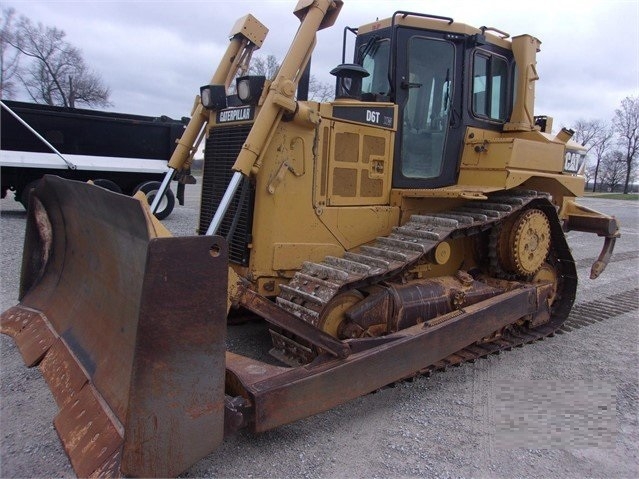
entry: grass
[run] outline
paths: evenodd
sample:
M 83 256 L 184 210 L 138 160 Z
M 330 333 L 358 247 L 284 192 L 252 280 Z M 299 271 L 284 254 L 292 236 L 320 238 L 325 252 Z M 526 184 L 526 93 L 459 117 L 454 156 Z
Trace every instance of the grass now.
M 624 194 L 622 193 L 586 193 L 585 196 L 601 198 L 602 199 L 630 200 L 639 200 L 639 194 L 635 193 Z

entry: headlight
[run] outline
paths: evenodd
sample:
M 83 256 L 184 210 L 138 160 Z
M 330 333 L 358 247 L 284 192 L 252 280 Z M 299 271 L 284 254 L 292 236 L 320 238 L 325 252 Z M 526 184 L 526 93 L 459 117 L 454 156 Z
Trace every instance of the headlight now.
M 250 79 L 246 78 L 241 81 L 237 81 L 237 92 L 238 96 L 242 102 L 246 102 L 251 99 L 251 94 L 249 80 Z
M 238 98 L 245 104 L 257 104 L 261 96 L 265 81 L 265 76 L 244 76 L 236 79 L 236 86 Z
M 207 108 L 210 106 L 211 102 L 211 94 L 210 89 L 204 87 L 201 91 L 201 101 L 204 107 Z
M 219 110 L 227 107 L 226 94 L 226 90 L 224 85 L 205 85 L 200 88 L 200 92 L 201 102 L 203 107 L 212 110 Z

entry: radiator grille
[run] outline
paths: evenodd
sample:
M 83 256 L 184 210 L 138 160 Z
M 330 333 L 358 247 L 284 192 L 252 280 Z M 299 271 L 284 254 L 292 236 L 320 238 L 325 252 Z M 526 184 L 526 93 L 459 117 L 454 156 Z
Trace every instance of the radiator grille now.
M 247 137 L 252 125 L 243 125 L 217 127 L 212 130 L 206 142 L 205 149 L 199 226 L 198 230 L 199 234 L 205 234 L 214 214 L 220 203 L 233 174 L 232 167 Z M 244 179 L 225 217 L 217 234 L 225 237 L 229 243 L 229 260 L 235 263 L 247 266 L 249 261 L 249 245 L 251 241 L 252 222 L 254 198 L 254 188 L 247 179 Z

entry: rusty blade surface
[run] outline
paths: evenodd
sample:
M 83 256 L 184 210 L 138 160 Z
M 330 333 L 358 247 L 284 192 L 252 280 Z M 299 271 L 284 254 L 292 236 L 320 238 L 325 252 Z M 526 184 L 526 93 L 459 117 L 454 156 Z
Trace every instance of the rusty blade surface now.
M 54 423 L 76 472 L 82 477 L 126 475 L 152 477 L 177 475 L 216 447 L 223 438 L 224 404 L 224 352 L 227 285 L 227 245 L 221 237 L 152 238 L 147 229 L 146 218 L 139 201 L 87 184 L 46 176 L 32 195 L 27 224 L 19 305 L 2 314 L 2 331 L 15 337 L 28 365 L 41 361 L 41 369 L 61 410 Z
M 55 426 L 68 456 L 76 473 L 80 477 L 87 477 L 99 468 L 119 449 L 122 443 L 122 438 L 117 427 L 100 403 L 98 398 L 89 384 L 76 395 L 74 400 L 69 403 L 59 412 L 54 421 Z
M 89 380 L 86 374 L 72 355 L 63 341 L 58 339 L 50 349 L 40 364 L 41 371 L 50 389 L 59 408 L 62 408 L 74 400 L 83 387 L 87 384 Z
M 17 305 L 10 308 L 3 312 L 0 316 L 0 332 L 8 335 L 14 338 L 26 327 L 33 321 L 36 320 L 35 316 L 40 316 L 40 313 Z
M 38 364 L 51 346 L 55 340 L 55 335 L 49 328 L 44 317 L 40 312 L 18 306 L 13 307 L 2 313 L 0 317 L 0 332 L 12 336 L 16 342 L 26 365 L 30 367 Z
M 210 453 L 222 442 L 224 434 L 225 340 L 226 334 L 227 280 L 228 271 L 227 246 L 223 238 L 204 236 L 183 238 L 159 238 L 151 241 L 141 300 L 128 412 L 125 424 L 125 439 L 121 469 L 126 475 L 150 477 L 165 477 L 178 475 L 199 459 Z
M 121 422 L 125 420 L 138 313 L 148 246 L 150 239 L 143 211 L 138 201 L 85 183 L 63 180 L 57 177 L 45 176 L 31 195 L 28 217 L 21 280 L 21 305 L 41 311 L 50 323 L 52 328 L 60 337 Z

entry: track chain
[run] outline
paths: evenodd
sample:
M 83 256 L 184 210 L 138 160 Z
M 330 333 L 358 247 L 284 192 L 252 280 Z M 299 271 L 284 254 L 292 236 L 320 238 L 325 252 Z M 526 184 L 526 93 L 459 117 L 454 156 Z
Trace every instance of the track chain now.
M 482 201 L 472 201 L 452 210 L 425 216 L 413 215 L 405 225 L 394 228 L 389 236 L 377 238 L 373 244 L 362 246 L 357 253 L 346 252 L 343 258 L 330 257 L 319 263 L 306 262 L 288 285 L 283 286 L 280 295 L 276 300 L 278 305 L 315 326 L 320 323 L 322 313 L 332 300 L 342 292 L 371 285 L 399 276 L 421 260 L 429 259 L 441 241 L 475 234 L 500 225 L 511 215 L 528 206 L 542 209 L 549 219 L 551 228 L 551 252 L 549 256 L 558 274 L 557 294 L 552 307 L 551 318 L 548 323 L 532 328 L 525 325 L 512 325 L 492 341 L 482 343 L 476 342 L 404 379 L 405 380 L 469 362 L 553 336 L 567 319 L 575 298 L 577 286 L 577 270 L 549 193 L 525 190 L 513 190 L 508 192 L 501 192 Z M 491 233 L 488 246 L 489 266 L 492 273 L 501 278 L 512 280 L 513 276 L 505 273 L 498 267 L 496 235 Z
M 533 329 L 525 325 L 513 325 L 496 339 L 490 342 L 482 343 L 475 343 L 417 372 L 413 375 L 403 380 L 410 380 L 419 376 L 430 376 L 433 372 L 442 371 L 451 366 L 456 366 L 492 355 L 544 339 L 567 331 L 566 325 L 571 323 L 567 320 L 575 299 L 577 284 L 577 275 L 576 266 L 559 221 L 551 221 L 551 254 L 559 276 L 557 295 L 552 306 L 552 312 L 550 322 Z M 548 202 L 534 205 L 545 211 L 548 217 L 552 218 L 551 214 L 554 207 Z
M 361 246 L 357 253 L 346 252 L 342 258 L 328 256 L 320 263 L 305 262 L 287 285 L 282 285 L 280 294 L 276 299 L 277 305 L 318 328 L 322 315 L 332 299 L 341 293 L 350 289 L 369 286 L 400 275 L 422 260 L 431 259 L 440 243 L 445 240 L 475 234 L 490 228 L 526 206 L 533 200 L 549 199 L 549 194 L 526 190 L 517 190 L 512 192 L 504 192 L 481 201 L 472 201 L 452 210 L 426 215 L 412 215 L 407 223 L 393 229 L 390 235 L 378 238 L 371 244 Z M 495 248 L 489 248 L 490 256 L 496 255 Z

